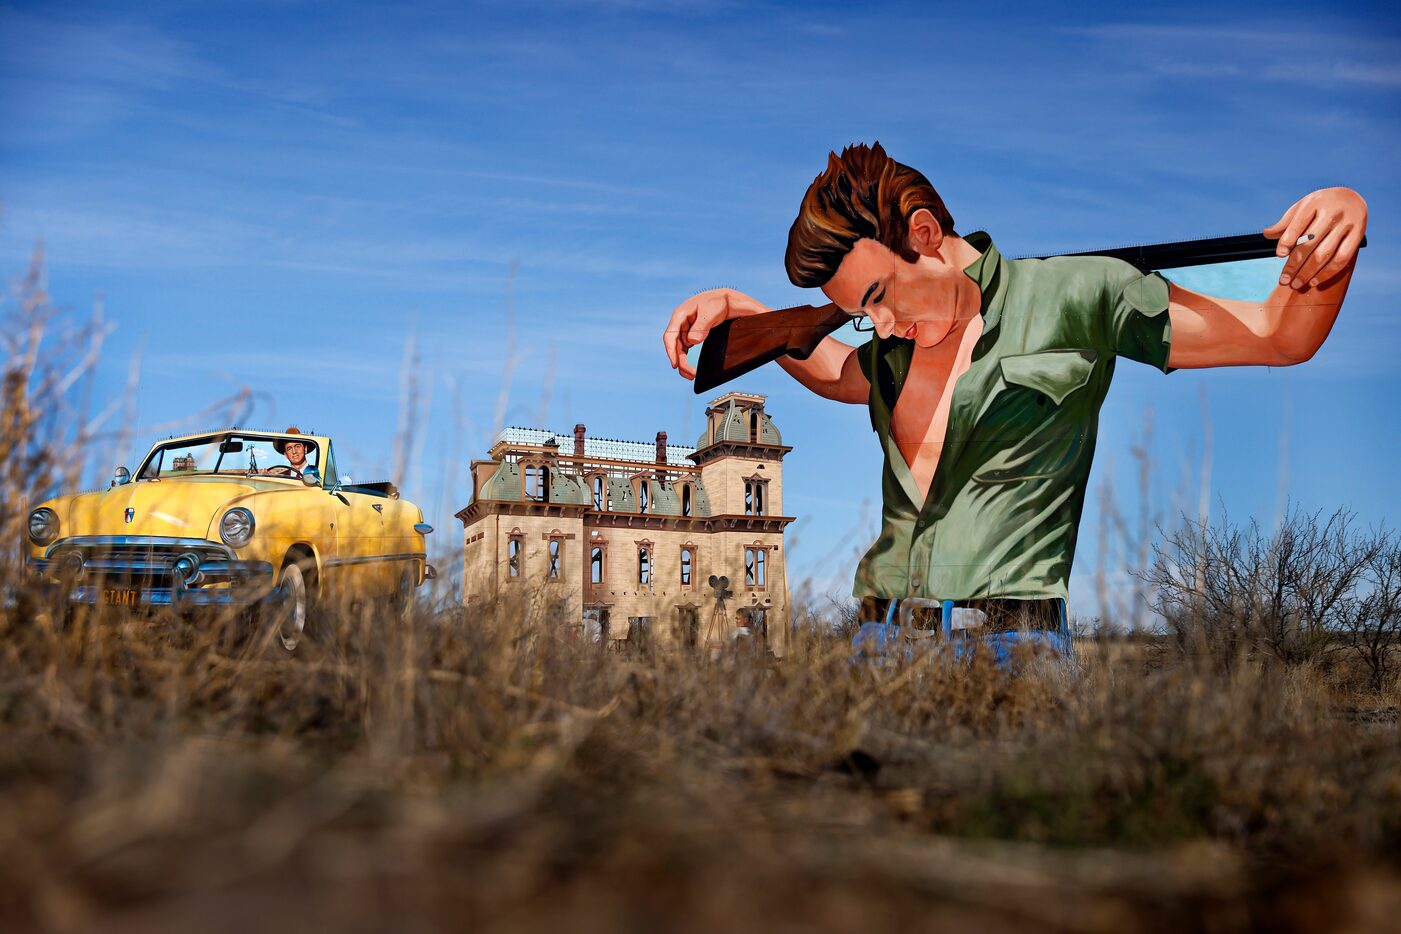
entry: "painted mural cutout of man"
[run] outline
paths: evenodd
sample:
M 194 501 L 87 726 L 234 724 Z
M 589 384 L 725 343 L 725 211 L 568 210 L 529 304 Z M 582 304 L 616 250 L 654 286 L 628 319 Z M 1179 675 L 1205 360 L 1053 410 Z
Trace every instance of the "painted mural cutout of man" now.
M 1204 296 L 1108 257 L 1061 257 L 1044 260 L 1005 260 L 985 233 L 958 235 L 950 212 L 923 174 L 891 160 L 879 145 L 847 147 L 809 187 L 790 232 L 785 266 L 794 285 L 819 288 L 844 312 L 869 318 L 875 336 L 859 348 L 828 337 L 807 360 L 784 357 L 779 363 L 800 383 L 824 398 L 867 406 L 884 452 L 882 533 L 858 566 L 854 590 L 857 597 L 1035 601 L 1065 600 L 1099 419 L 1117 358 L 1124 357 L 1164 370 L 1245 365 L 1289 366 L 1309 360 L 1325 340 L 1341 306 L 1366 227 L 1367 207 L 1357 192 L 1337 187 L 1308 194 L 1263 232 L 1288 256 L 1278 285 L 1264 303 Z M 676 307 L 662 336 L 671 364 L 688 380 L 696 375 L 685 354 L 723 320 L 769 312 L 768 307 L 740 292 L 720 288 L 699 294 Z

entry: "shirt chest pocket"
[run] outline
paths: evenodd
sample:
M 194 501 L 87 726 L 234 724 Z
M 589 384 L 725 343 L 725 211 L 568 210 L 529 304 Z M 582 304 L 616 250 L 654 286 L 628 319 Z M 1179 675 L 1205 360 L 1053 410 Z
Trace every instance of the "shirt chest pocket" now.
M 1079 404 L 1093 373 L 1096 356 L 1094 350 L 1066 349 L 1004 357 L 1000 362 L 1000 379 L 992 389 L 987 407 L 973 430 L 979 442 L 981 462 L 973 478 L 980 483 L 1006 483 L 1058 475 L 1077 459 L 1093 426 L 1093 409 Z

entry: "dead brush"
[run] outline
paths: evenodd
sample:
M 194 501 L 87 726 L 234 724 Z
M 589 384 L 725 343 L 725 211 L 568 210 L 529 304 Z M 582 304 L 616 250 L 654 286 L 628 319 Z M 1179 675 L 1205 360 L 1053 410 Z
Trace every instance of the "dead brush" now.
M 582 639 L 575 624 L 538 599 L 400 611 L 346 600 L 317 607 L 302 644 L 289 656 L 250 613 L 65 612 L 28 585 L 17 559 L 21 531 L 10 518 L 0 613 L 0 926 L 28 930 L 317 928 L 654 929 L 897 926 L 903 929 L 1284 930 L 1305 910 L 1365 928 L 1399 891 L 1394 856 L 1401 848 L 1401 752 L 1396 723 L 1340 717 L 1336 683 L 1248 655 L 1229 667 L 1187 664 L 1171 653 L 1151 665 L 1139 648 L 1081 653 L 1078 666 L 1028 662 L 1014 675 L 983 657 L 856 665 L 832 621 L 796 632 L 782 661 L 756 653 L 619 653 Z M 61 449 L 29 458 L 38 473 L 4 481 L 10 505 L 53 482 Z M 822 621 L 831 607 L 800 607 L 799 618 Z M 27 435 L 8 441 L 14 451 L 39 443 Z
M 716 662 L 703 655 L 620 656 L 546 630 L 522 633 L 518 606 L 396 617 L 375 606 L 347 605 L 317 615 L 326 625 L 292 657 L 224 627 L 245 626 L 237 616 L 197 622 L 175 616 L 77 616 L 62 630 L 41 619 L 5 629 L 1 673 L 8 838 L 28 856 L 4 873 L 13 918 L 55 922 L 45 898 L 71 899 L 87 920 L 129 905 L 168 905 L 191 893 L 263 889 L 290 875 L 315 892 L 339 884 L 318 855 L 327 847 L 352 847 L 360 876 L 396 892 L 365 907 L 381 914 L 412 903 L 404 871 L 434 894 L 418 908 L 466 900 L 489 916 L 538 898 L 566 900 L 576 883 L 615 893 L 614 911 L 637 895 L 606 866 L 641 866 L 638 848 L 660 862 L 646 870 L 687 893 L 710 873 L 764 905 L 764 896 L 722 868 L 737 857 L 768 866 L 769 855 L 803 845 L 834 848 L 855 878 L 879 874 L 879 840 L 928 852 L 945 840 L 999 840 L 1152 851 L 1197 841 L 1225 847 L 1211 860 L 1339 860 L 1387 852 L 1401 836 L 1401 761 L 1394 729 L 1360 728 L 1330 717 L 1327 694 L 1285 673 L 1245 665 L 1229 677 L 1183 666 L 1144 675 L 1118 667 L 1030 670 L 1014 678 L 988 664 L 853 666 L 843 645 L 813 638 L 782 663 L 742 655 Z M 1181 879 L 1184 905 L 1220 881 Z M 792 870 L 846 891 L 805 857 Z M 1248 898 L 1259 883 L 1245 874 L 1233 881 L 1235 897 Z M 1121 878 L 1117 897 L 1132 906 L 1143 895 Z M 671 876 L 669 858 L 680 858 L 701 877 Z M 501 880 L 508 865 L 531 882 Z

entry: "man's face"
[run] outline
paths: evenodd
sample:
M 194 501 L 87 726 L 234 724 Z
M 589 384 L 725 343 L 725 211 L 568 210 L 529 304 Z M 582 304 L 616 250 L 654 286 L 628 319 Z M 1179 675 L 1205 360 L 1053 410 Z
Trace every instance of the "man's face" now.
M 868 315 L 876 332 L 882 337 L 912 338 L 921 347 L 933 347 L 945 339 L 954 324 L 959 290 L 968 279 L 961 269 L 953 266 L 940 253 L 921 255 L 912 263 L 903 260 L 885 246 L 871 239 L 860 239 L 844 258 L 834 275 L 821 289 L 834 304 L 854 315 Z
M 296 468 L 300 469 L 305 462 L 306 458 L 306 447 L 304 443 L 289 441 L 284 444 L 284 453 L 287 458 L 290 465 Z

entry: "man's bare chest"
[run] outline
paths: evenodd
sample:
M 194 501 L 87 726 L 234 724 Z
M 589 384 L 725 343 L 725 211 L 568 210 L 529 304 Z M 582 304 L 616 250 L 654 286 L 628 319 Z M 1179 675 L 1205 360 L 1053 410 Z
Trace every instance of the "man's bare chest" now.
M 982 332 L 982 318 L 976 316 L 959 336 L 957 345 L 951 347 L 917 348 L 911 360 L 909 372 L 891 415 L 891 435 L 922 493 L 927 493 L 944 450 L 949 428 L 950 413 L 959 381 L 971 369 L 973 349 Z

